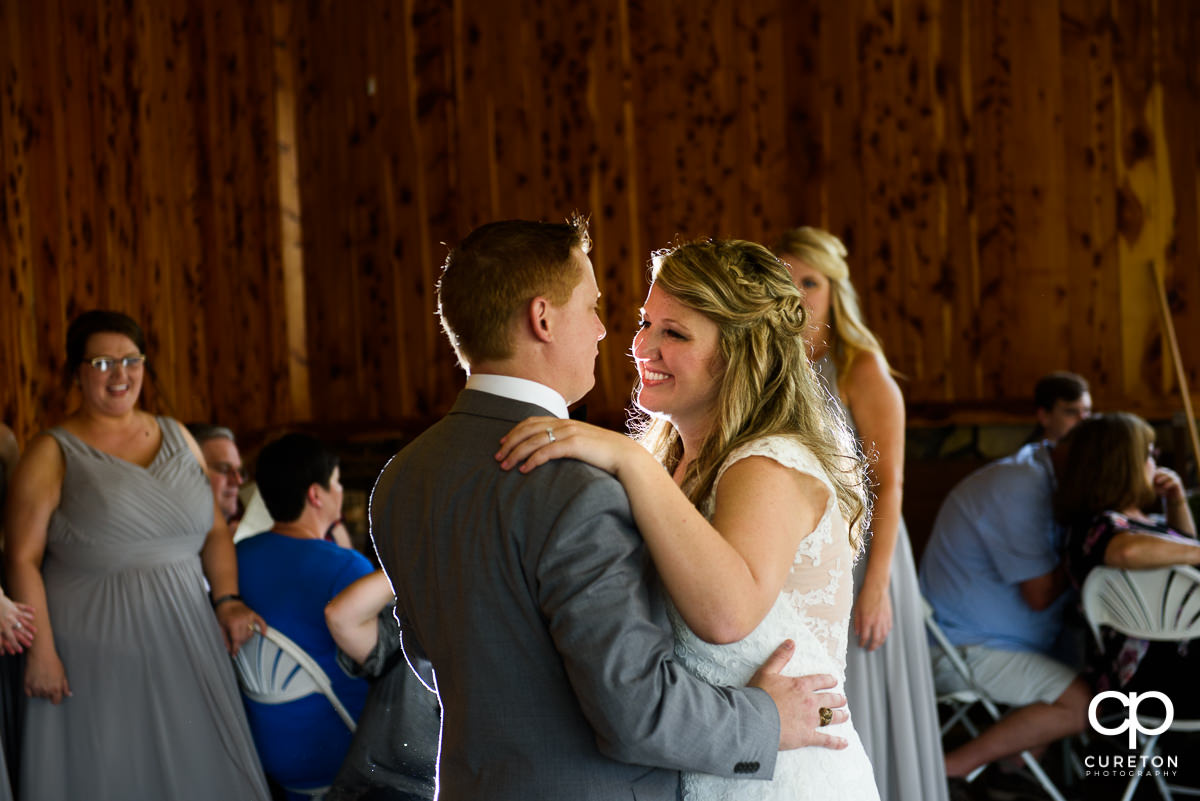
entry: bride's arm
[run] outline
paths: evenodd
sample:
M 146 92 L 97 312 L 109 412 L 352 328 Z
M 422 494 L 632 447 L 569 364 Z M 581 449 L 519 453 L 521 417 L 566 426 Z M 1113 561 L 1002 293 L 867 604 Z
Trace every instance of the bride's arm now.
M 507 470 L 519 464 L 524 473 L 552 458 L 577 458 L 612 473 L 626 489 L 636 521 L 665 586 L 682 617 L 699 637 L 714 643 L 736 642 L 750 633 L 767 614 L 782 589 L 800 541 L 817 527 L 830 492 L 817 478 L 787 468 L 767 457 L 751 456 L 727 468 L 717 489 L 716 511 L 711 525 L 695 508 L 663 468 L 642 446 L 624 435 L 582 423 L 554 418 L 529 418 L 507 434 L 496 457 Z M 546 433 L 547 427 L 555 433 L 553 442 Z

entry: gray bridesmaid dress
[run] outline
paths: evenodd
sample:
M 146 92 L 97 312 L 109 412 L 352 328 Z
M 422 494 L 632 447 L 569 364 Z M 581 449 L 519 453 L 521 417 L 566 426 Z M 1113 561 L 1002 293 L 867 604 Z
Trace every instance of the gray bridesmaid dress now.
M 893 558 L 889 588 L 894 625 L 885 643 L 872 653 L 859 646 L 852 622 L 847 645 L 845 692 L 856 729 L 873 766 L 881 801 L 949 801 L 937 708 L 918 580 L 908 532 L 901 518 Z M 814 366 L 828 394 L 851 426 L 855 425 L 851 412 L 841 403 L 835 366 L 828 352 Z M 862 585 L 869 556 L 870 543 L 866 552 L 858 559 L 853 572 L 855 598 Z
M 266 800 L 270 797 L 245 717 L 232 666 L 208 598 L 199 555 L 213 521 L 213 500 L 204 471 L 188 448 L 176 421 L 159 417 L 163 445 L 147 469 L 96 450 L 62 428 L 49 430 L 64 454 L 65 468 L 60 504 L 51 516 L 43 567 L 49 613 L 55 642 L 72 694 L 57 706 L 42 698 L 27 703 L 21 771 L 21 798 L 27 801 L 129 801 L 169 799 L 173 801 Z

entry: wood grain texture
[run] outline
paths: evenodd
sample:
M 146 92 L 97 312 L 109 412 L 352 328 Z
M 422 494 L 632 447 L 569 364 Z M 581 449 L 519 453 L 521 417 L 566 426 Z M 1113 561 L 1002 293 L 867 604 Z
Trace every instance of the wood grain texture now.
M 1190 384 L 1200 388 L 1200 156 L 1200 5 L 1190 0 L 744 0 L 607 0 L 566 6 L 546 0 L 365 0 L 349 4 L 327 0 L 49 0 L 0 4 L 0 413 L 23 440 L 64 416 L 75 402 L 61 380 L 66 325 L 82 309 L 124 309 L 146 326 L 158 379 L 146 405 L 189 419 L 219 420 L 249 433 L 308 422 L 365 431 L 420 425 L 447 409 L 463 379 L 435 318 L 436 284 L 446 250 L 481 222 L 514 217 L 560 220 L 576 210 L 589 215 L 607 328 L 587 413 L 598 421 L 620 425 L 634 377 L 627 355 L 652 251 L 692 237 L 729 236 L 771 242 L 791 224 L 818 224 L 844 238 L 865 312 L 901 375 L 913 422 L 1012 420 L 1029 412 L 1032 381 L 1053 368 L 1075 369 L 1091 379 L 1097 404 L 1163 418 L 1179 407 L 1145 264 L 1161 265 Z

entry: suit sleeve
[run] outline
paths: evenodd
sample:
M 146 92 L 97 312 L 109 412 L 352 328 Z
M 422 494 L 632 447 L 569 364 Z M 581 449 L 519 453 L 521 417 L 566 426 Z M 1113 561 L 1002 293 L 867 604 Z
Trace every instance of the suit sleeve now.
M 657 580 L 640 537 L 636 532 L 625 493 L 612 477 L 598 475 L 571 494 L 565 504 L 560 498 L 535 566 L 539 602 L 582 710 L 594 729 L 599 749 L 611 758 L 631 763 L 731 777 L 768 779 L 773 775 L 779 740 L 779 716 L 771 697 L 759 689 L 715 687 L 699 680 L 673 659 L 673 640 L 661 606 L 652 596 Z

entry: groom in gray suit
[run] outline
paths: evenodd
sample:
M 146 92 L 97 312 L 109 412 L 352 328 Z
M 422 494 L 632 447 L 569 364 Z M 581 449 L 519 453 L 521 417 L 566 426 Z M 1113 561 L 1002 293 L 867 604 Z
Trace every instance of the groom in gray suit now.
M 503 434 L 528 415 L 567 416 L 567 407 L 593 387 L 597 343 L 606 333 L 597 313 L 599 292 L 587 253 L 590 245 L 583 223 L 557 224 L 509 221 L 488 224 L 472 232 L 447 258 L 439 289 L 439 310 L 444 328 L 470 378 L 450 413 L 392 458 L 378 480 L 369 504 L 377 553 L 397 593 L 397 612 L 405 617 L 405 648 L 421 648 L 433 663 L 444 712 L 439 778 L 442 801 L 677 799 L 680 769 L 741 778 L 771 778 L 778 749 L 812 745 L 844 748 L 844 741 L 817 731 L 818 707 L 844 706 L 829 676 L 788 678 L 778 673 L 792 652 L 782 646 L 746 688 L 711 687 L 673 661 L 673 641 L 653 567 L 633 523 L 627 497 L 615 477 L 576 460 L 555 460 L 528 474 L 500 470 L 494 457 Z

